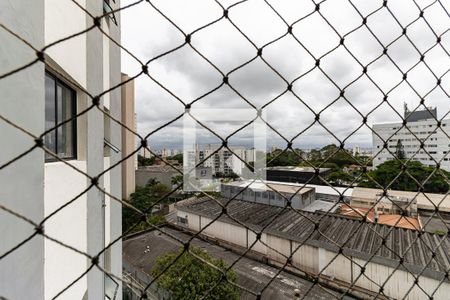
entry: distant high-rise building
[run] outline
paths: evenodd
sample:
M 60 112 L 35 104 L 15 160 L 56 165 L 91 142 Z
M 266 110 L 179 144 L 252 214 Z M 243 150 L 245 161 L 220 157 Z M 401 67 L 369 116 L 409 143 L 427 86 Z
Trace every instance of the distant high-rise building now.
M 245 163 L 253 162 L 255 159 L 255 153 L 254 149 L 246 149 L 243 147 L 228 147 L 231 149 L 223 148 L 219 150 L 220 146 L 219 144 L 209 144 L 203 147 L 196 146 L 195 154 L 191 152 L 188 156 L 191 160 L 195 159 L 196 164 L 204 160 L 204 162 L 200 165 L 211 169 L 212 174 L 222 173 L 227 175 L 233 173 L 240 175 L 245 167 Z
M 447 154 L 450 146 L 450 140 L 448 136 L 450 133 L 450 119 L 443 120 L 440 128 L 438 128 L 436 119 L 437 115 L 437 108 L 429 108 L 425 110 L 410 112 L 405 104 L 404 118 L 408 121 L 405 127 L 400 123 L 373 124 L 373 154 L 374 155 L 373 166 L 375 167 L 386 161 L 394 159 L 393 153 L 395 155 L 397 144 L 400 142 L 403 148 L 406 159 L 412 158 L 413 161 L 418 161 L 427 166 L 436 166 L 435 161 L 440 162 L 441 167 L 446 170 L 450 170 L 450 158 Z M 388 150 L 383 148 L 384 142 L 387 143 Z M 423 148 L 420 147 L 423 142 Z
M 355 156 L 361 154 L 361 149 L 359 145 L 357 145 L 353 147 L 352 152 L 353 156 Z
M 140 148 L 139 152 L 137 153 L 141 156 L 147 158 L 151 158 L 153 156 L 151 152 L 146 148 Z
M 173 150 L 164 148 L 161 150 L 161 154 L 162 158 L 166 158 L 167 157 L 172 156 L 172 151 Z

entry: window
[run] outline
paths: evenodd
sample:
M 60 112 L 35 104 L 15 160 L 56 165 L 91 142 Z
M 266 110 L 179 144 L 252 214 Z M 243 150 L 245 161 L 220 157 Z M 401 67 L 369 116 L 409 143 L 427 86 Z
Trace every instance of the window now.
M 187 214 L 184 218 L 180 216 L 177 216 L 177 219 L 178 223 L 184 224 L 187 225 L 188 223 L 188 218 Z
M 76 95 L 74 90 L 70 88 L 61 81 L 46 71 L 45 78 L 45 129 L 48 130 L 67 120 L 72 119 L 76 113 Z M 75 119 L 60 126 L 46 134 L 44 140 L 45 146 L 61 158 L 65 159 L 76 158 L 76 119 Z M 46 161 L 55 160 L 52 156 L 46 153 L 45 157 Z
M 116 18 L 113 12 L 113 10 L 110 4 L 110 0 L 104 0 L 103 3 L 103 10 L 104 14 L 109 14 L 108 17 L 110 17 L 106 20 L 110 20 L 117 26 L 118 24 Z M 115 3 L 115 0 L 112 1 Z

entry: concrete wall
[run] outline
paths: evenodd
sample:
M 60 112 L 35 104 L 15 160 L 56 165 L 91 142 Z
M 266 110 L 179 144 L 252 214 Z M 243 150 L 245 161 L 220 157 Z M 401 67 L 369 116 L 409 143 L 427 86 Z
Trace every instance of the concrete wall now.
M 51 299 L 73 281 L 77 274 L 81 274 L 86 270 L 85 261 L 85 257 L 52 241 L 45 240 L 45 299 Z M 45 202 L 45 216 L 48 216 L 73 199 L 80 193 L 87 188 L 86 177 L 68 166 L 60 162 L 45 163 L 45 180 L 44 184 Z M 70 246 L 85 252 L 87 242 L 86 234 L 87 228 L 86 218 L 87 210 L 86 204 L 87 198 L 85 193 L 75 201 L 47 220 L 45 224 L 46 232 L 48 235 Z M 81 299 L 86 292 L 86 278 L 85 276 L 63 294 L 68 299 Z M 70 161 L 71 164 L 84 172 L 86 171 L 86 161 Z
M 323 248 L 301 243 L 267 233 L 263 233 L 261 239 L 267 246 L 260 242 L 256 243 L 251 249 L 266 256 L 269 260 L 279 263 L 284 264 L 288 256 L 292 254 L 292 264 L 298 269 L 311 274 L 320 273 L 330 279 L 335 279 L 350 283 L 356 280 L 356 286 L 378 293 L 381 285 L 389 278 L 384 288 L 385 295 L 394 298 L 403 298 L 405 294 L 414 283 L 414 277 L 408 272 L 401 270 L 397 270 L 393 267 L 373 262 L 368 263 L 361 259 L 336 253 Z M 205 217 L 182 211 L 178 208 L 177 216 L 188 218 L 188 228 L 195 231 L 203 230 L 202 234 L 246 248 L 256 239 L 253 232 L 237 224 L 232 224 L 217 220 L 205 228 L 212 220 Z M 430 296 L 441 281 L 421 275 L 418 283 Z M 450 292 L 450 283 L 448 281 L 441 284 L 433 299 L 447 299 Z M 415 286 L 405 299 L 423 299 L 428 297 L 419 287 Z M 365 275 L 358 278 L 360 267 L 367 263 Z
M 174 171 L 169 170 L 168 172 L 162 172 L 150 170 L 142 169 L 137 169 L 135 172 L 135 176 L 136 186 L 145 186 L 148 182 L 151 179 L 155 179 L 159 182 L 167 186 L 167 187 L 171 187 L 172 185 L 171 178 L 180 174 L 177 171 L 173 170 Z
M 12 209 L 38 223 L 82 192 L 80 197 L 46 221 L 44 228 L 48 235 L 83 252 L 96 255 L 108 244 L 121 236 L 121 204 L 106 198 L 96 187 L 83 194 L 90 182 L 87 177 L 60 162 L 44 163 L 43 151 L 35 150 L 10 166 L 0 170 L 0 204 Z M 38 63 L 14 75 L 0 81 L 2 96 L 0 114 L 37 135 L 44 131 L 45 109 L 44 72 L 45 68 L 76 90 L 77 112 L 89 106 L 91 100 L 81 90 L 86 89 L 92 94 L 97 94 L 120 82 L 120 50 L 96 29 L 86 34 L 67 40 L 46 50 L 46 65 Z M 0 295 L 12 299 L 50 299 L 66 287 L 90 266 L 91 262 L 81 255 L 47 239 L 37 236 L 0 261 Z M 80 31 L 92 24 L 92 19 L 71 1 L 48 0 L 24 1 L 0 1 L 0 18 L 5 25 L 38 48 Z M 94 108 L 77 120 L 77 159 L 66 161 L 83 172 L 94 176 L 121 159 L 121 155 L 113 153 L 107 158 L 103 158 L 103 142 L 104 132 L 103 113 Z M 3 30 L 0 30 L 0 75 L 34 59 L 35 52 Z M 95 268 L 60 296 L 64 299 L 104 299 L 104 274 Z M 1 255 L 34 232 L 33 227 L 0 210 Z M 0 153 L 0 166 L 33 145 L 33 140 L 0 120 L 0 135 L 5 142 Z M 117 197 L 121 199 L 121 169 L 119 165 L 100 179 L 100 185 Z M 117 241 L 107 252 L 109 270 L 120 277 L 122 270 L 121 241 Z M 121 97 L 119 88 L 107 94 L 104 101 L 113 116 L 121 119 Z M 103 0 L 92 1 L 78 0 L 77 2 L 95 15 L 103 14 Z M 102 20 L 102 27 L 113 38 L 120 42 L 120 27 L 113 25 L 109 26 L 107 20 Z M 111 123 L 111 142 L 121 148 L 121 127 Z M 116 299 L 121 299 L 120 288 Z M 99 262 L 103 266 L 103 256 Z
M 122 234 L 122 204 L 114 200 L 110 200 L 109 207 L 110 230 L 106 238 L 105 246 L 111 242 L 115 242 L 110 248 L 110 271 L 118 277 L 122 277 L 122 243 L 121 239 L 117 240 Z M 121 50 L 107 39 L 109 46 L 109 88 L 118 85 L 121 81 Z M 122 163 L 110 171 L 110 175 L 111 193 L 121 200 L 122 196 Z M 109 93 L 110 101 L 110 111 L 113 117 L 120 120 L 122 116 L 121 107 L 121 88 L 116 88 Z M 119 148 L 121 147 L 122 139 L 122 129 L 120 125 L 111 121 L 111 143 Z M 121 38 L 120 28 L 121 24 L 120 14 L 116 12 L 115 16 L 119 25 L 117 26 L 109 21 L 108 33 L 113 39 L 120 42 Z M 122 153 L 111 152 L 111 164 L 114 165 L 122 159 Z M 122 300 L 122 283 L 118 281 L 119 287 L 116 300 Z M 114 2 L 110 1 L 113 9 L 120 7 L 120 0 Z
M 105 213 L 103 208 L 104 196 L 98 189 L 94 188 L 88 191 L 87 214 L 87 253 L 91 255 L 97 255 L 104 247 L 105 240 L 104 223 Z M 103 119 L 103 114 L 99 111 L 95 109 L 89 111 L 87 115 L 87 128 L 88 134 L 87 157 L 87 173 L 91 176 L 95 176 L 101 172 L 104 168 L 103 151 L 103 146 L 104 122 L 98 121 Z M 87 53 L 87 88 L 91 94 L 97 94 L 103 91 L 103 39 L 101 33 L 97 30 L 92 30 L 86 34 L 86 45 L 89 50 Z M 87 299 L 100 299 L 104 297 L 104 285 L 102 272 L 94 267 L 87 275 Z M 101 1 L 87 1 L 86 6 L 87 10 L 93 14 L 98 15 L 102 13 L 102 5 Z M 86 16 L 86 26 L 90 26 L 93 21 Z M 99 186 L 104 186 L 104 177 L 99 178 Z M 99 265 L 103 267 L 103 255 L 99 261 Z M 91 266 L 91 261 L 86 260 L 86 267 Z
M 33 139 L 4 122 L 0 119 L 0 135 L 2 140 L 0 154 L 0 204 L 17 212 L 38 223 L 44 218 L 44 156 L 43 151 L 35 150 L 7 167 L 1 169 L 1 166 L 29 148 L 34 144 Z M 44 129 L 44 67 L 42 63 L 38 63 L 15 74 L 0 80 L 0 115 L 27 129 L 35 135 L 39 135 Z M 0 260 L 0 295 L 9 299 L 42 299 L 44 295 L 44 239 L 40 236 L 36 236 L 16 250 Z M 31 1 L 19 0 L 2 0 L 0 4 L 0 19 L 2 24 L 24 38 L 37 48 L 44 47 L 44 0 Z M 0 73 L 1 75 L 37 58 L 35 52 L 10 34 L 1 28 L 0 33 Z M 35 232 L 33 226 L 11 215 L 0 209 L 0 257 Z
M 47 45 L 70 35 L 86 29 L 86 13 L 84 12 L 71 1 L 49 0 L 45 0 L 45 44 Z M 80 85 L 85 88 L 87 85 L 87 79 L 86 75 L 87 69 L 87 62 L 86 58 L 87 52 L 86 35 L 83 34 L 58 44 L 48 49 L 47 54 Z M 76 0 L 81 6 L 86 7 L 86 0 Z M 88 1 L 91 2 L 102 2 L 100 1 Z
M 82 35 L 56 45 L 47 51 L 48 59 L 46 69 L 55 74 L 62 73 L 56 76 L 75 89 L 77 96 L 77 111 L 79 112 L 87 106 L 87 97 L 77 86 L 87 89 L 87 67 L 86 62 L 87 48 L 86 35 Z M 73 281 L 78 276 L 86 270 L 86 258 L 73 251 L 46 239 L 45 244 L 45 299 L 51 299 Z M 71 204 L 50 218 L 46 223 L 46 232 L 57 239 L 81 251 L 86 251 L 88 242 L 86 233 L 88 230 L 86 217 L 88 213 L 87 202 L 88 196 L 86 192 Z M 45 163 L 45 211 L 46 217 L 87 188 L 88 183 L 86 177 L 61 162 Z M 86 22 L 86 14 L 72 2 L 52 0 L 45 0 L 45 41 L 47 45 L 67 36 L 84 29 Z M 87 170 L 87 145 L 91 143 L 91 133 L 87 127 L 87 117 L 77 119 L 77 160 L 72 160 L 68 162 L 85 173 Z M 87 293 L 87 278 L 84 277 L 68 290 L 64 292 L 63 297 L 72 298 L 81 298 Z M 81 5 L 85 6 L 85 1 L 78 1 Z
M 135 125 L 135 108 L 134 85 L 134 81 L 131 81 L 121 86 L 121 106 L 122 116 L 121 120 L 130 130 L 136 130 Z M 134 192 L 136 184 L 135 181 L 135 175 L 137 154 L 135 154 L 122 162 L 122 198 L 127 199 L 131 196 L 129 195 Z M 124 127 L 122 129 L 122 159 L 124 159 L 136 150 L 136 138 L 134 134 Z M 128 81 L 129 76 L 122 74 L 122 82 Z

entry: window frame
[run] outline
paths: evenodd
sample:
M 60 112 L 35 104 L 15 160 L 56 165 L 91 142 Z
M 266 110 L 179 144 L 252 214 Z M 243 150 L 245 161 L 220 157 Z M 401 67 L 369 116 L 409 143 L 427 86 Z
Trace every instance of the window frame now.
M 76 90 L 63 81 L 48 70 L 45 70 L 45 76 L 47 76 L 54 80 L 55 84 L 54 85 L 54 96 L 55 118 L 55 126 L 59 125 L 60 123 L 58 119 L 58 99 L 57 101 L 58 93 L 58 85 L 65 88 L 69 91 L 71 96 L 71 100 L 72 118 L 77 115 L 77 94 Z M 55 138 L 56 152 L 53 152 L 58 156 L 59 160 L 53 157 L 45 158 L 45 163 L 54 162 L 61 160 L 76 160 L 78 156 L 77 124 L 77 120 L 76 118 L 71 121 L 72 123 L 72 128 L 71 132 L 72 140 L 72 151 L 73 155 L 65 157 L 59 157 L 58 148 L 58 133 L 55 134 Z M 45 111 L 44 113 L 44 118 L 46 121 Z M 46 100 L 46 94 L 45 96 L 45 102 Z M 57 128 L 62 128 L 61 126 Z
M 103 11 L 104 15 L 109 13 L 107 21 L 111 20 L 117 27 L 118 25 L 118 23 L 116 18 L 115 17 L 114 13 L 110 13 L 114 11 L 112 7 L 111 8 L 110 0 L 103 0 Z M 114 2 L 115 4 L 115 0 L 111 0 Z M 108 24 L 109 26 L 109 21 Z

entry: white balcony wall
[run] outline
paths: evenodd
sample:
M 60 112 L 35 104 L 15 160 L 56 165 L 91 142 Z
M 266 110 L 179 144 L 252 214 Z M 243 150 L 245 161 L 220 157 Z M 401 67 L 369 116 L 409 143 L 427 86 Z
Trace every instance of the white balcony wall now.
M 45 44 L 48 45 L 61 39 L 85 30 L 87 28 L 86 13 L 74 3 L 72 1 L 50 0 L 45 0 Z M 79 84 L 86 89 L 87 56 L 86 39 L 86 34 L 82 34 L 57 44 L 49 48 L 46 52 L 57 64 Z M 82 7 L 86 6 L 85 0 L 76 0 Z

